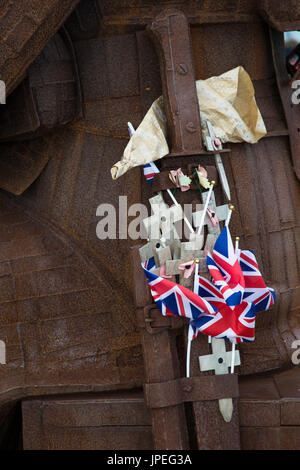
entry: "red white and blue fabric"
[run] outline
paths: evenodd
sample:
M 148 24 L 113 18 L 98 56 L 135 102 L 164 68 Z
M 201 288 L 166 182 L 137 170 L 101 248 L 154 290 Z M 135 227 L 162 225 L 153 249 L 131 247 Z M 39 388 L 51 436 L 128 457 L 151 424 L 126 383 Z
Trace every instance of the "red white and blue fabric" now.
M 207 335 L 226 339 L 236 343 L 253 341 L 255 337 L 255 317 L 257 312 L 268 309 L 275 303 L 275 291 L 266 286 L 259 270 L 254 254 L 246 250 L 234 253 L 229 229 L 225 227 L 218 238 L 213 251 L 213 257 L 209 256 L 207 260 L 208 266 L 212 276 L 212 282 L 202 277 L 199 277 L 198 295 L 186 288 L 173 282 L 156 275 L 149 269 L 155 269 L 154 260 L 142 263 L 151 291 L 153 298 L 163 315 L 179 315 L 188 318 L 195 338 L 199 332 Z
M 225 226 L 218 238 L 214 246 L 213 255 L 209 253 L 207 255 L 207 265 L 214 282 L 215 286 L 219 288 L 222 295 L 225 301 L 228 306 L 235 306 L 241 303 L 245 285 L 244 277 L 236 254 L 233 245 L 229 230 L 227 226 Z
M 164 316 L 169 315 L 175 315 L 185 317 L 191 320 L 195 319 L 205 312 L 207 314 L 214 314 L 217 309 L 207 301 L 185 287 L 163 278 L 157 275 L 145 268 L 144 263 L 142 265 L 154 300 Z
M 153 179 L 155 174 L 158 173 L 159 173 L 159 171 L 155 164 L 151 162 L 144 165 L 143 164 L 143 169 L 144 175 L 146 179 L 150 186 L 152 186 Z
M 152 271 L 156 268 L 155 261 L 154 257 L 152 257 L 150 258 L 143 263 L 142 264 L 142 265 L 145 270 Z
M 212 336 L 229 340 L 236 343 L 253 341 L 255 338 L 255 322 L 256 308 L 254 303 L 242 300 L 238 305 L 232 306 L 228 306 L 218 287 L 207 279 L 199 276 L 199 286 L 198 295 L 215 307 L 218 312 L 213 315 L 200 316 L 191 323 L 195 338 L 199 332 Z
M 261 274 L 259 270 L 256 258 L 253 252 L 249 250 L 240 250 L 239 261 L 243 274 L 245 282 L 244 294 L 243 295 L 243 300 L 254 303 L 256 307 L 256 312 L 264 311 L 267 310 L 273 306 L 275 301 L 275 293 L 274 289 L 267 287 Z

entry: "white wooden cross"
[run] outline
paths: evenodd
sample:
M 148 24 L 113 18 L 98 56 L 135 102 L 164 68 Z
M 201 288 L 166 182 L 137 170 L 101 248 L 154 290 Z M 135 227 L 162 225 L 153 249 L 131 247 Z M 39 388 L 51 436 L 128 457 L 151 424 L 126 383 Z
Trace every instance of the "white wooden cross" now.
M 144 262 L 150 258 L 154 257 L 156 267 L 159 267 L 166 262 L 166 259 L 176 259 L 180 257 L 180 240 L 166 240 L 163 238 L 157 239 L 150 240 L 143 246 L 139 250 L 141 262 Z
M 143 220 L 143 224 L 146 230 L 149 239 L 159 239 L 163 237 L 166 240 L 172 240 L 180 238 L 173 224 L 184 219 L 184 215 L 182 207 L 174 205 L 170 207 L 163 201 L 161 194 L 159 194 L 149 199 L 153 215 Z
M 166 275 L 179 275 L 180 279 L 179 283 L 184 286 L 190 288 L 193 286 L 194 274 L 193 274 L 188 278 L 184 278 L 184 270 L 179 269 L 180 265 L 186 262 L 191 261 L 191 265 L 195 259 L 199 259 L 199 272 L 206 272 L 207 268 L 206 259 L 205 259 L 203 250 L 197 249 L 190 249 L 189 242 L 181 242 L 180 258 L 166 261 Z
M 215 196 L 212 190 L 210 200 L 208 204 L 208 209 L 216 213 L 219 222 L 226 220 L 229 212 L 229 208 L 227 204 L 219 206 L 216 206 Z M 204 220 L 204 225 L 207 225 L 209 234 L 219 235 L 221 230 L 219 224 L 214 227 L 207 213 Z M 203 211 L 202 210 L 193 213 L 193 223 L 194 227 L 199 227 Z M 208 192 L 203 192 L 201 195 L 203 204 L 205 204 L 207 198 Z
M 232 351 L 226 351 L 225 340 L 212 337 L 212 354 L 208 355 L 200 356 L 199 359 L 200 369 L 202 372 L 207 371 L 214 370 L 216 375 L 228 374 L 228 370 L 231 366 L 232 358 Z M 219 408 L 221 413 L 223 417 L 226 422 L 230 422 L 232 417 L 233 405 L 232 398 L 226 398 L 222 399 L 219 399 Z M 235 350 L 234 365 L 236 366 L 240 365 L 240 355 L 238 350 Z

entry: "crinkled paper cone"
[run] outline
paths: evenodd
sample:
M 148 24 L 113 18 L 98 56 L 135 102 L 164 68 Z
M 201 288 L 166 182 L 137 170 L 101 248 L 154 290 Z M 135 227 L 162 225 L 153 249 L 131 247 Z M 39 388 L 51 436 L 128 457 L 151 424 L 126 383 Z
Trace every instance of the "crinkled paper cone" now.
M 222 142 L 242 142 L 255 143 L 266 134 L 266 129 L 260 112 L 255 101 L 253 85 L 249 76 L 243 67 L 239 66 L 217 77 L 212 77 L 206 80 L 198 80 L 196 84 L 202 127 L 203 136 L 207 135 L 205 121 L 210 120 L 213 125 L 215 134 Z M 122 159 L 111 168 L 112 179 L 116 179 L 127 172 L 131 168 L 151 162 L 162 158 L 170 152 L 166 139 L 167 131 L 167 123 L 163 106 L 163 100 L 160 96 L 152 105 L 126 147 Z

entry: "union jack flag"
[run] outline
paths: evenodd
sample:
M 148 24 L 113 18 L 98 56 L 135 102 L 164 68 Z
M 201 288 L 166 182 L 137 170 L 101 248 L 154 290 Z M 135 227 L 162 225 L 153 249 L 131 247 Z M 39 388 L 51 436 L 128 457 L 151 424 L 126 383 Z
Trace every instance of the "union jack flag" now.
M 216 286 L 218 287 L 228 306 L 235 306 L 241 303 L 245 285 L 244 277 L 236 254 L 233 245 L 228 227 L 225 226 L 218 238 L 215 244 L 212 257 L 210 253 L 207 254 L 207 262 L 208 268 Z
M 243 300 L 254 303 L 256 307 L 256 312 L 264 311 L 267 310 L 273 306 L 275 301 L 275 293 L 274 289 L 267 287 L 259 270 L 255 255 L 252 251 L 248 250 L 240 250 L 239 260 L 240 264 L 243 274 L 245 282 L 245 287 L 243 296 Z
M 152 257 L 150 258 L 143 263 L 142 264 L 142 265 L 144 269 L 151 272 L 152 271 L 156 268 L 154 257 Z
M 152 186 L 152 185 L 154 174 L 159 173 L 159 171 L 155 164 L 152 162 L 151 162 L 144 165 L 143 164 L 143 169 L 144 175 L 146 179 L 150 186 Z
M 206 300 L 218 310 L 218 315 L 202 316 L 191 322 L 195 338 L 199 332 L 212 336 L 228 339 L 233 342 L 247 342 L 255 340 L 255 317 L 257 312 L 267 310 L 275 303 L 275 291 L 267 287 L 259 270 L 255 256 L 251 251 L 245 250 L 232 253 L 233 247 L 229 230 L 225 227 L 218 238 L 213 251 L 214 259 L 208 259 L 208 265 L 213 278 L 213 283 L 204 278 L 200 277 L 198 295 Z M 236 304 L 232 302 L 232 290 L 236 290 L 240 297 L 240 302 Z M 217 256 L 219 269 L 212 265 L 215 261 Z M 231 258 L 231 264 L 226 261 Z M 237 295 L 234 300 L 238 299 Z M 224 277 L 222 282 L 222 274 Z
M 151 291 L 153 298 L 163 315 L 177 315 L 188 318 L 195 338 L 199 332 L 212 336 L 229 340 L 236 343 L 253 341 L 255 337 L 255 317 L 257 312 L 269 309 L 275 302 L 275 291 L 267 287 L 260 272 L 254 255 L 251 251 L 245 250 L 234 253 L 229 231 L 226 226 L 219 236 L 213 251 L 214 257 L 208 256 L 207 263 L 213 278 L 213 282 L 199 276 L 199 285 L 197 294 L 182 286 L 154 274 L 151 270 L 155 269 L 154 259 L 150 258 L 146 263 L 142 263 Z
M 255 320 L 256 308 L 254 303 L 241 300 L 240 304 L 233 306 L 228 306 L 225 299 L 219 289 L 213 283 L 202 277 L 199 277 L 199 284 L 198 295 L 215 307 L 218 313 L 206 315 L 201 315 L 196 319 L 191 322 L 195 338 L 199 332 L 212 336 L 229 340 L 236 343 L 253 341 L 255 337 Z
M 183 286 L 180 285 L 156 275 L 152 272 L 145 268 L 144 263 L 142 265 L 154 300 L 164 316 L 169 315 L 175 315 L 189 318 L 191 321 L 197 318 L 204 312 L 211 314 L 215 313 L 217 309 L 207 301 Z

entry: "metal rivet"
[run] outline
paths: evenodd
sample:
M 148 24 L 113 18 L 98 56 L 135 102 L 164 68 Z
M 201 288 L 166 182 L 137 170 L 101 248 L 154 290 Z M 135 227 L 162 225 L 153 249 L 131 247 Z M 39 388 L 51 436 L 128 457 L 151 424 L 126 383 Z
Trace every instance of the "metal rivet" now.
M 178 69 L 178 73 L 180 73 L 182 75 L 186 75 L 188 72 L 188 68 L 186 64 L 182 63 L 180 64 L 179 65 L 177 71 Z
M 191 133 L 194 133 L 196 130 L 196 128 L 193 122 L 190 122 L 185 125 L 187 126 L 185 126 L 187 131 Z

